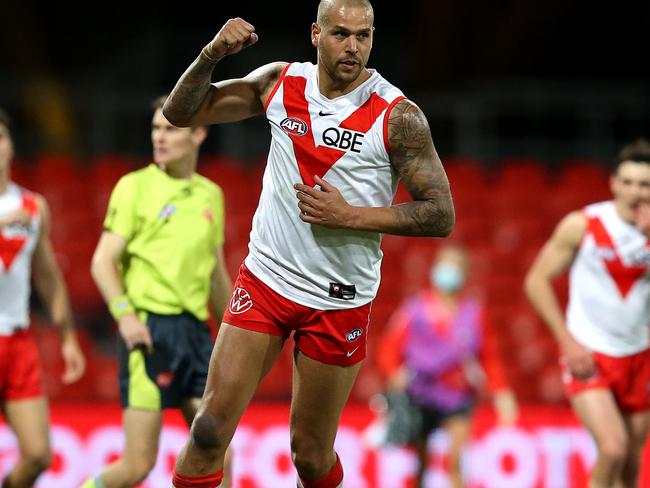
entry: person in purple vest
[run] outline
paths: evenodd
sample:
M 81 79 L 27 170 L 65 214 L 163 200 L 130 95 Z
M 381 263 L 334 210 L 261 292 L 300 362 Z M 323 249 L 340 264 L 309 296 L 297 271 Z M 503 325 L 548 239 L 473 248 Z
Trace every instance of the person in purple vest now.
M 506 380 L 494 335 L 490 333 L 487 315 L 479 299 L 464 291 L 469 265 L 469 255 L 460 245 L 446 245 L 437 252 L 430 273 L 430 286 L 414 297 L 409 297 L 394 313 L 380 342 L 379 367 L 386 376 L 388 392 L 405 392 L 412 405 L 411 411 L 418 417 L 417 429 L 412 438 L 404 441 L 416 448 L 418 456 L 417 487 L 423 487 L 428 458 L 427 442 L 430 432 L 443 427 L 449 436 L 449 474 L 453 488 L 463 486 L 460 457 L 470 433 L 470 415 L 481 389 L 485 387 L 492 393 L 499 422 L 503 424 L 515 423 L 518 412 L 516 399 Z

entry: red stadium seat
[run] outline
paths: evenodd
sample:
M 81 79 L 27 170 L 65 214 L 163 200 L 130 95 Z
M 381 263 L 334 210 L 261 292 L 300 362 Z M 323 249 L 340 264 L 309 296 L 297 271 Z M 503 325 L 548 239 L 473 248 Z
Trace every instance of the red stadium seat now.
M 452 240 L 460 242 L 467 246 L 478 245 L 490 242 L 493 231 L 493 225 L 488 215 L 466 214 L 462 209 L 458 209 L 456 216 L 456 224 L 450 236 Z
M 102 155 L 91 160 L 89 166 L 89 175 L 95 186 L 112 188 L 122 176 L 134 170 L 145 166 L 145 164 L 135 164 L 131 159 L 118 155 Z
M 542 162 L 534 159 L 524 158 L 518 158 L 516 159 L 506 159 L 501 161 L 498 173 L 498 181 L 500 186 L 506 186 L 530 191 L 543 190 L 548 186 L 548 177 L 545 166 Z
M 553 192 L 553 198 L 550 202 L 554 207 L 556 216 L 561 215 L 580 208 L 587 204 L 612 198 L 609 187 L 610 173 L 601 163 L 578 160 L 563 161 L 563 168 L 558 182 Z
M 466 200 L 470 202 L 480 202 L 489 197 L 491 193 L 483 166 L 480 162 L 472 159 L 456 158 L 445 158 L 445 170 L 447 174 L 455 201 L 462 202 Z
M 571 187 L 603 187 L 607 188 L 611 173 L 606 167 L 604 163 L 600 161 L 580 159 L 569 159 L 561 161 L 561 169 L 559 183 L 562 185 L 567 185 Z
M 550 235 L 552 228 L 551 221 L 547 218 L 537 218 L 531 215 L 529 216 L 524 215 L 515 217 L 505 218 L 496 222 L 492 234 L 492 244 L 503 252 L 517 251 L 530 246 L 540 247 L 547 240 Z
M 494 272 L 487 275 L 483 283 L 483 289 L 486 303 L 489 307 L 496 306 L 502 306 L 517 301 L 521 301 L 523 294 L 521 277 L 513 274 Z
M 10 171 L 11 180 L 21 186 L 30 190 L 34 190 L 33 183 L 34 169 L 34 165 L 31 161 L 15 159 L 11 162 Z
M 240 188 L 246 184 L 246 176 L 243 170 L 243 163 L 235 159 L 220 157 L 206 158 L 201 159 L 197 168 L 198 173 L 210 179 L 225 189 L 231 187 Z
M 550 197 L 550 187 L 543 164 L 533 160 L 508 160 L 503 162 L 494 183 L 493 194 L 489 201 L 491 211 L 497 217 L 521 217 L 544 218 L 547 213 L 547 208 L 544 202 Z

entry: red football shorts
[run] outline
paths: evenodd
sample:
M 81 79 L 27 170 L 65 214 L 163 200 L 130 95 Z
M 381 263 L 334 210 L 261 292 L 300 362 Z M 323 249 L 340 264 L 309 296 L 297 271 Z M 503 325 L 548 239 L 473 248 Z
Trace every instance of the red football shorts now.
M 371 303 L 352 309 L 330 310 L 319 310 L 298 304 L 281 296 L 266 285 L 242 265 L 235 283 L 232 297 L 222 322 L 248 330 L 286 337 L 293 331 L 297 349 L 309 357 L 326 364 L 342 366 L 350 366 L 364 359 L 366 355 L 366 341 L 371 307 Z
M 9 336 L 0 336 L 0 401 L 18 400 L 43 396 L 42 371 L 36 344 L 30 331 L 25 330 L 15 332 Z
M 561 361 L 562 377 L 566 393 L 570 397 L 586 390 L 597 388 L 606 388 L 612 392 L 622 412 L 627 413 L 632 413 L 650 409 L 650 349 L 629 356 L 614 357 L 595 352 L 593 354 L 597 371 L 596 375 L 584 380 L 579 380 L 574 377 L 563 359 Z

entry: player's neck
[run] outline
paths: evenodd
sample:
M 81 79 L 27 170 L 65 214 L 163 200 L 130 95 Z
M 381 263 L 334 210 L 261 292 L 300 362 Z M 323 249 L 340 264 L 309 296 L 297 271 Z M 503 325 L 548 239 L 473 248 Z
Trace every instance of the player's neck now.
M 177 161 L 170 164 L 159 166 L 171 177 L 181 179 L 190 179 L 195 172 L 196 168 L 196 160 L 192 159 Z
M 614 200 L 614 207 L 619 217 L 626 222 L 631 224 L 635 224 L 634 214 L 624 203 Z
M 353 82 L 346 82 L 338 80 L 333 80 L 323 66 L 318 66 L 318 85 L 319 91 L 325 98 L 332 99 L 348 94 L 370 78 L 371 74 L 368 69 L 364 68 L 360 75 Z
M 4 194 L 7 190 L 9 185 L 10 179 L 9 169 L 3 170 L 0 169 L 0 194 Z

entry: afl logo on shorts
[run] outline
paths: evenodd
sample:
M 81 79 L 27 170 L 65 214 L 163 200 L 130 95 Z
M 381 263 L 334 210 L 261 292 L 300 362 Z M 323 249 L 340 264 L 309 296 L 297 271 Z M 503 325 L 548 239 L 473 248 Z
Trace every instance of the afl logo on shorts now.
M 242 288 L 236 288 L 233 294 L 229 307 L 230 313 L 235 314 L 241 314 L 247 311 L 251 308 L 253 303 L 248 292 Z
M 288 117 L 281 121 L 280 126 L 284 132 L 290 135 L 297 136 L 302 136 L 306 134 L 308 130 L 307 124 L 302 120 L 296 117 Z
M 363 329 L 359 328 L 353 330 L 346 334 L 346 339 L 348 342 L 352 342 L 358 339 L 362 336 L 363 332 Z

